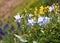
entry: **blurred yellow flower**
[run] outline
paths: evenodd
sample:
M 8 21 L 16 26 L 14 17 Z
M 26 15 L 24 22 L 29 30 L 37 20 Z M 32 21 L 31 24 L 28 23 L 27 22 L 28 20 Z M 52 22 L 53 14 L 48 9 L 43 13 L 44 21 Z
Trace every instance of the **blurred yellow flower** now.
M 56 11 L 55 10 L 54 15 L 56 18 L 58 15 L 57 16 L 58 12 Z
M 44 7 L 42 6 L 40 6 L 40 9 L 44 9 Z
M 45 7 L 44 6 L 44 11 L 45 13 L 50 12 L 49 7 L 49 6 Z
M 38 16 L 37 12 L 35 10 L 34 12 L 34 16 Z
M 47 7 L 47 11 L 50 12 L 49 7 L 48 5 Z
M 35 20 L 33 21 L 37 21 L 37 17 L 32 18 Z
M 44 11 L 46 14 L 47 11 L 47 7 L 44 7 Z
M 58 10 L 59 8 L 59 6 L 57 5 L 55 5 L 55 10 Z
M 38 16 L 37 9 L 37 7 L 36 7 L 34 12 L 34 16 Z
M 39 14 L 42 15 L 44 14 L 44 7 L 42 5 L 39 10 Z

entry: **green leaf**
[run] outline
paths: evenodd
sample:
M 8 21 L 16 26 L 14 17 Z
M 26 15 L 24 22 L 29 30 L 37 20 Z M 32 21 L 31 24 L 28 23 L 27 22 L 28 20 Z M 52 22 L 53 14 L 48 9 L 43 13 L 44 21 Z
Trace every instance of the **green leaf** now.
M 21 42 L 29 42 L 21 36 L 14 34 L 14 36 L 18 38 Z

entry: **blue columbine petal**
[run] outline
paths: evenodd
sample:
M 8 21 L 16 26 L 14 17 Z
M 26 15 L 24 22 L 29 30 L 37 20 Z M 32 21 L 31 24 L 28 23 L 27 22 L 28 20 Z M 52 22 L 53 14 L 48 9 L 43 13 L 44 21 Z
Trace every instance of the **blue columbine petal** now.
M 44 17 L 42 20 L 43 20 L 38 22 L 38 24 L 41 26 L 41 25 L 46 25 L 50 21 L 50 18 L 47 17 Z M 39 19 L 40 20 L 40 19 Z
M 40 23 L 39 21 L 39 24 L 40 26 L 44 24 L 42 20 Z
M 14 21 L 20 23 L 20 19 L 17 19 Z
M 20 22 L 23 17 L 22 15 L 21 17 L 19 13 L 18 12 L 16 16 L 14 16 L 15 20 L 15 22 L 19 22 L 20 24 Z
M 50 18 L 46 18 L 48 17 L 44 18 L 44 20 L 43 20 L 46 25 L 50 20 Z
M 30 26 L 33 26 L 36 22 L 32 19 L 34 18 L 30 18 L 29 16 L 28 21 L 28 23 L 26 23 Z
M 30 16 L 28 19 L 31 20 Z

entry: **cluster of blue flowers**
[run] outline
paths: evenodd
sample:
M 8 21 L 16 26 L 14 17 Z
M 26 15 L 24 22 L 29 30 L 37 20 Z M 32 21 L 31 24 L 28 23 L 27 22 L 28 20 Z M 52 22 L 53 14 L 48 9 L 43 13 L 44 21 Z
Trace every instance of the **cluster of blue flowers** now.
M 27 25 L 32 26 L 37 23 L 41 26 L 41 25 L 45 25 L 50 22 L 50 18 L 48 17 L 46 17 L 38 16 L 38 21 L 37 22 L 33 20 L 35 19 L 33 19 L 34 15 L 33 14 L 29 14 L 28 18 L 28 22 Z M 24 17 L 19 15 L 21 14 L 16 14 L 18 15 L 14 16 L 15 20 L 15 22 L 20 23 L 22 18 Z

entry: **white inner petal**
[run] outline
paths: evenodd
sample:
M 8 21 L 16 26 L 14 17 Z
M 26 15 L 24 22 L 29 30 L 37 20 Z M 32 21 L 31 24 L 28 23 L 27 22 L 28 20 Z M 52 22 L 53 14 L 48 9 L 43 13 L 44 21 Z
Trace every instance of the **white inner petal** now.
M 38 19 L 38 23 L 42 21 L 43 21 L 44 17 L 39 17 Z
M 20 15 L 19 14 L 13 17 L 16 19 L 20 19 Z

